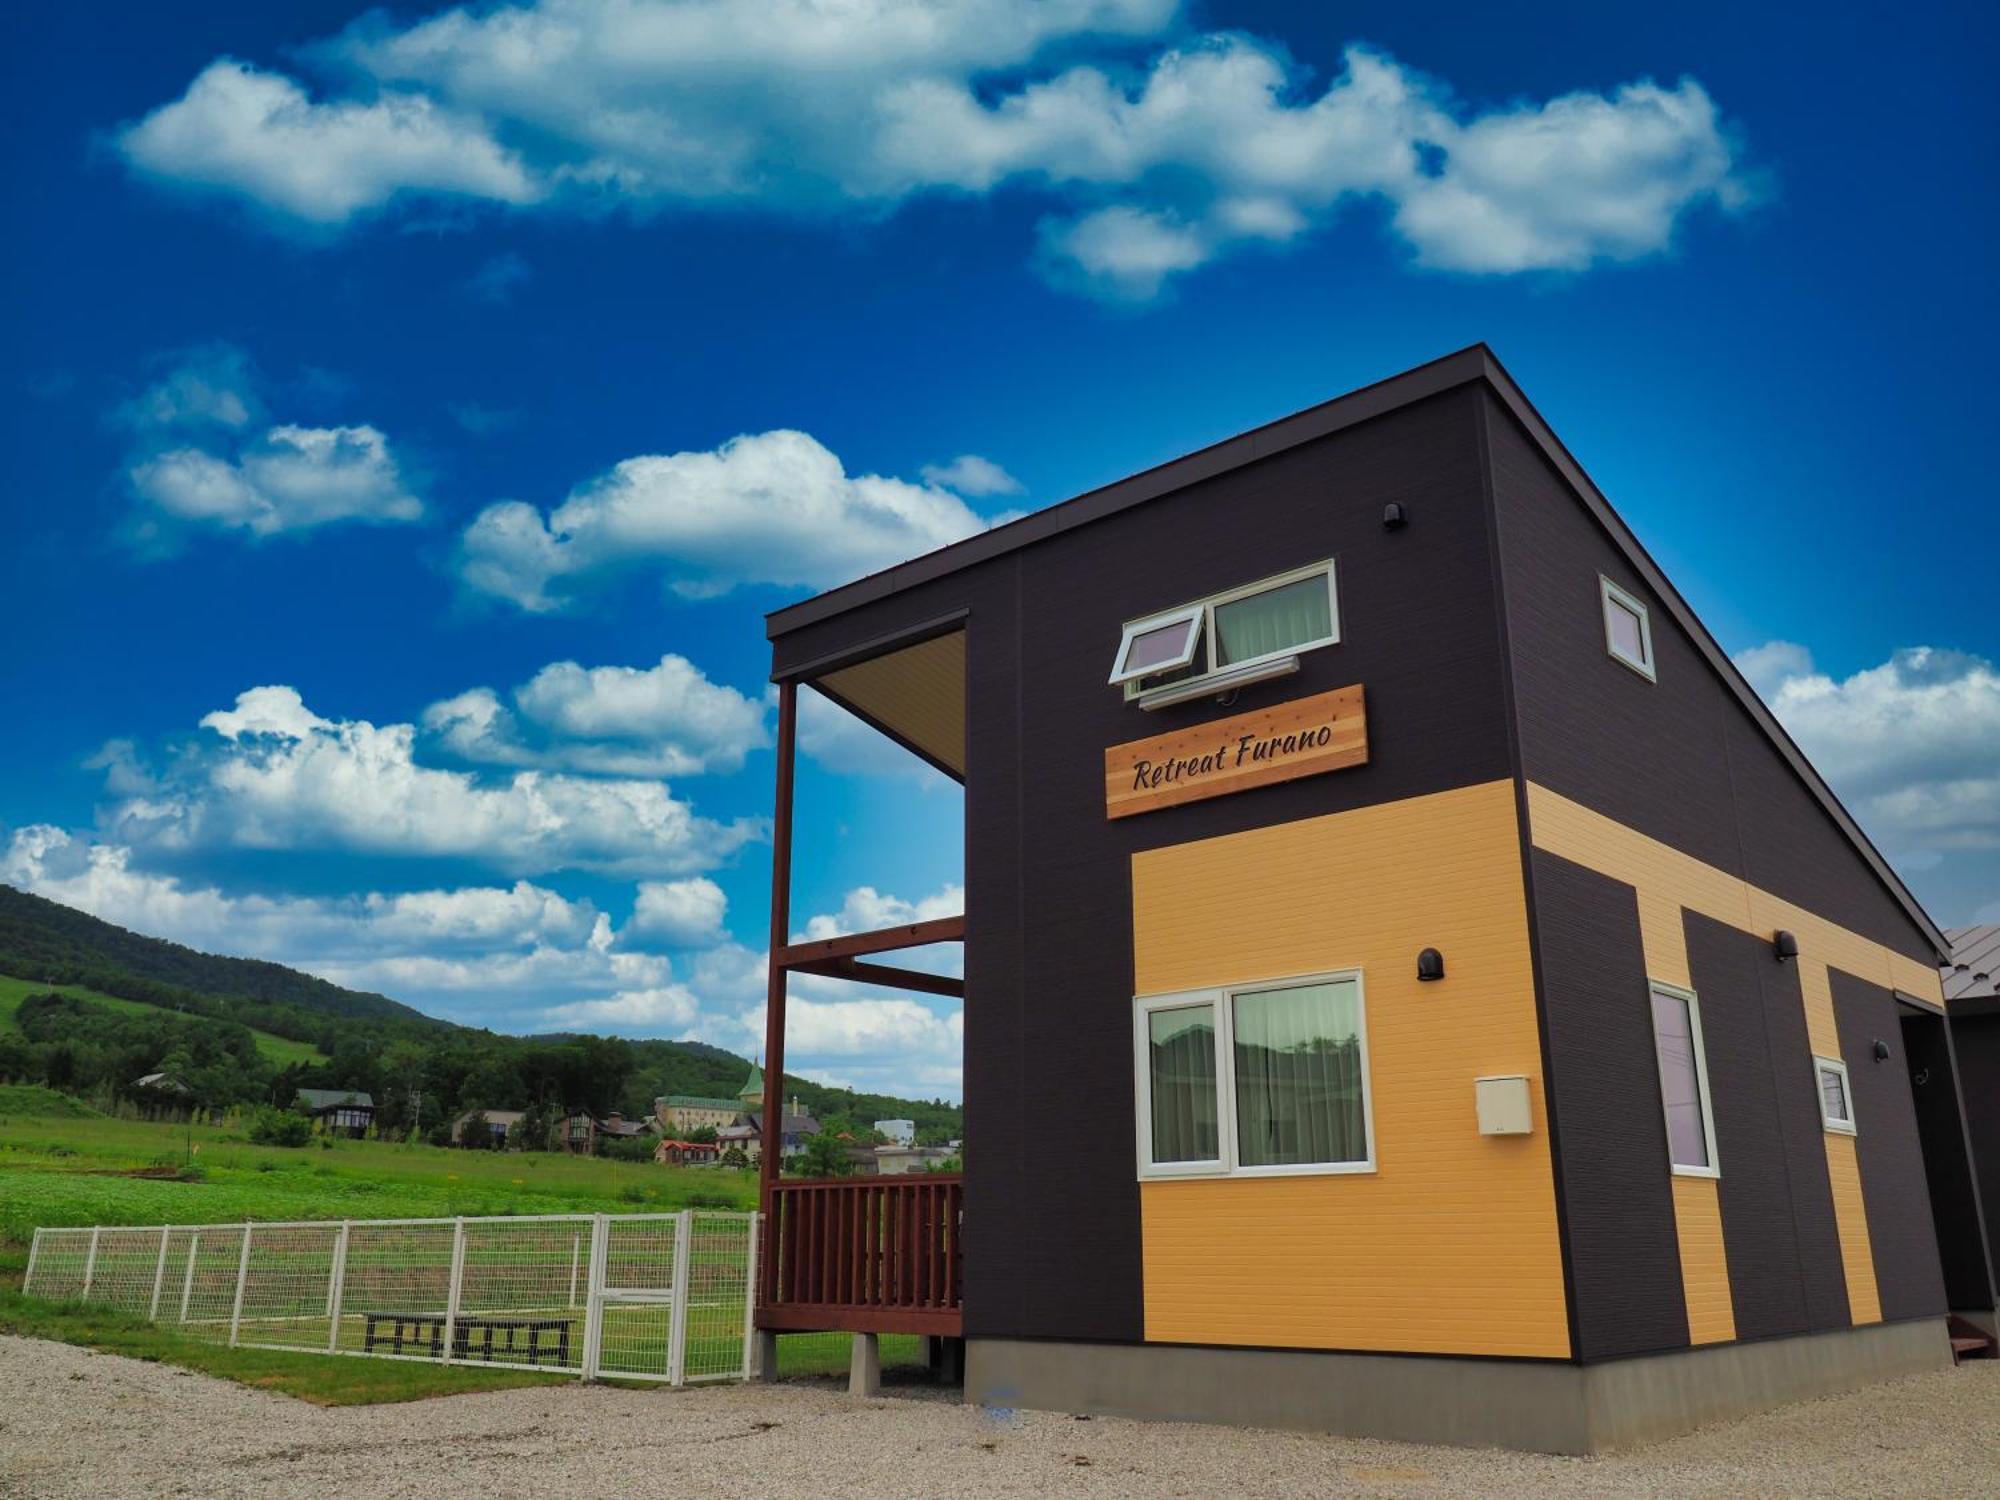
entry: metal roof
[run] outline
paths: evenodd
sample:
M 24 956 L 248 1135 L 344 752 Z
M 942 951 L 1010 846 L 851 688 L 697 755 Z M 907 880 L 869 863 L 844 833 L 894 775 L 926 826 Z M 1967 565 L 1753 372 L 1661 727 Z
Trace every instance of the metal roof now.
M 296 1091 L 296 1097 L 304 1101 L 310 1109 L 319 1110 L 341 1107 L 373 1108 L 372 1096 L 365 1091 L 310 1088 L 301 1088 Z
M 1566 482 L 1626 559 L 1655 594 L 1882 884 L 1942 957 L 1950 946 L 1942 933 L 1609 503 L 1486 345 L 1481 342 L 1423 365 L 768 614 L 768 640 L 1032 545 L 1186 487 L 1475 381 L 1484 382 Z M 848 651 L 842 665 L 860 657 Z M 810 679 L 811 666 L 796 674 Z
M 1945 1000 L 1949 1003 L 1956 1000 L 2000 996 L 2000 922 L 1951 930 L 1945 934 L 1951 945 L 1949 961 L 1940 966 Z

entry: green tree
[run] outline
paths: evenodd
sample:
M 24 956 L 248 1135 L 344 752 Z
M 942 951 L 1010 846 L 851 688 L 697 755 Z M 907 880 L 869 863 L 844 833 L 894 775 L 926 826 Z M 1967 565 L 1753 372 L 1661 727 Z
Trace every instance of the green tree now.
M 854 1164 L 848 1154 L 850 1143 L 831 1132 L 823 1130 L 819 1133 L 808 1136 L 796 1161 L 798 1174 L 807 1177 L 836 1177 L 850 1175 L 854 1170 Z

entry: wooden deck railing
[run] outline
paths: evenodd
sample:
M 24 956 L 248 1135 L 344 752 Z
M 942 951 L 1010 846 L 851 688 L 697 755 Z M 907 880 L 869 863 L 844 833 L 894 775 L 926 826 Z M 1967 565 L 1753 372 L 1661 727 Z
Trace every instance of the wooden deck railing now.
M 962 1331 L 961 1307 L 963 1179 L 958 1174 L 913 1174 L 908 1176 L 778 1181 L 773 1185 L 767 1220 L 757 1321 L 765 1329 L 920 1333 L 958 1337 Z

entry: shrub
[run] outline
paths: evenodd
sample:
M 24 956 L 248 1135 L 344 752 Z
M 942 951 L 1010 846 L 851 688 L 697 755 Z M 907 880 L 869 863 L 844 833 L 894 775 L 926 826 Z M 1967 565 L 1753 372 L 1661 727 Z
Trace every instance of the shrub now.
M 726 1211 L 738 1208 L 738 1203 L 729 1195 L 702 1190 L 689 1193 L 686 1198 L 686 1206 L 695 1209 L 722 1210 Z
M 307 1146 L 312 1138 L 311 1122 L 299 1115 L 266 1107 L 257 1111 L 250 1126 L 249 1137 L 254 1144 L 295 1148 Z

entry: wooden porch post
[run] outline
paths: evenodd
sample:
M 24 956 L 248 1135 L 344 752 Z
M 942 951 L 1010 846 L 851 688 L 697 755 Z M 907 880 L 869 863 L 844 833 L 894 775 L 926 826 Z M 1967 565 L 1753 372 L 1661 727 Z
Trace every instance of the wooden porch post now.
M 783 1078 L 787 973 L 782 957 L 789 940 L 789 908 L 797 683 L 787 680 L 779 684 L 773 836 L 773 866 L 764 1058 L 764 1092 L 760 1158 L 760 1204 L 764 1215 L 765 1241 L 760 1263 L 762 1290 L 760 1301 L 769 1302 L 777 1281 L 777 1222 L 774 1210 L 774 1185 L 781 1169 L 783 1145 Z

